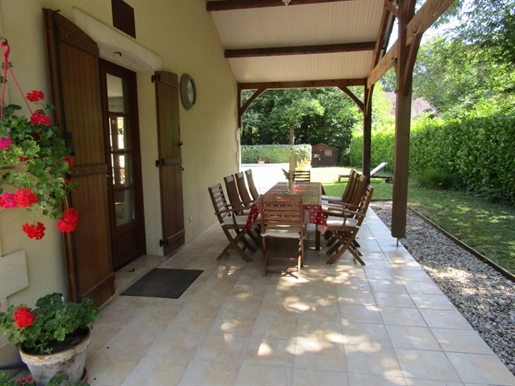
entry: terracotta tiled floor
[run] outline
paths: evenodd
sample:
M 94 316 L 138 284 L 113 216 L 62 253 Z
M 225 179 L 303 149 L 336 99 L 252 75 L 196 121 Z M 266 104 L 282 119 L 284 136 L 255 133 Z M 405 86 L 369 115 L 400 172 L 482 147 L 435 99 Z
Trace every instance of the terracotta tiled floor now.
M 365 224 L 359 235 L 366 266 L 359 266 L 347 252 L 334 265 L 327 265 L 325 251 L 313 251 L 313 231 L 308 239 L 305 266 L 299 278 L 274 274 L 264 277 L 261 251 L 252 255 L 254 262 L 246 263 L 233 251 L 218 262 L 214 259 L 227 243 L 217 223 L 171 258 L 143 257 L 117 274 L 117 285 L 120 291 L 153 267 L 199 269 L 205 271 L 179 299 L 167 299 L 119 296 L 101 311 L 100 318 L 94 327 L 87 362 L 91 385 L 398 385 L 515 385 L 515 378 L 506 368 L 402 246 L 393 239 L 385 226 L 370 209 Z

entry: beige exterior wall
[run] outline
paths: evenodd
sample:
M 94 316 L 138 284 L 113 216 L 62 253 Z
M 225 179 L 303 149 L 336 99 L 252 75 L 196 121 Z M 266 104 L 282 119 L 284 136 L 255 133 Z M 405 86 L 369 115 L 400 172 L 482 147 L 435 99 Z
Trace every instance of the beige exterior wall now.
M 223 181 L 223 176 L 234 173 L 238 168 L 237 115 L 237 99 L 236 84 L 210 15 L 206 10 L 205 0 L 175 0 L 169 1 L 125 0 L 135 11 L 137 39 L 133 39 L 112 27 L 111 0 L 66 0 L 0 0 L 0 36 L 7 39 L 11 48 L 10 60 L 17 78 L 24 92 L 39 88 L 50 96 L 47 68 L 42 8 L 59 9 L 61 14 L 79 25 L 87 20 L 93 24 L 80 25 L 86 33 L 94 33 L 99 26 L 107 30 L 102 36 L 101 48 L 102 56 L 137 72 L 147 248 L 148 254 L 162 255 L 162 248 L 158 246 L 161 235 L 161 222 L 158 169 L 154 166 L 157 159 L 157 141 L 155 92 L 151 77 L 155 70 L 171 71 L 180 76 L 186 72 L 195 79 L 197 90 L 197 103 L 191 110 L 179 109 L 182 141 L 184 207 L 186 242 L 190 241 L 216 221 L 206 187 Z M 5 255 L 18 250 L 26 251 L 29 287 L 9 297 L 6 302 L 1 299 L 3 305 L 24 302 L 32 305 L 38 297 L 52 291 L 67 292 L 61 237 L 52 220 L 44 218 L 47 233 L 41 241 L 29 240 L 20 228 L 28 216 L 23 210 L 0 210 L 0 254 Z M 21 97 L 11 82 L 7 97 L 11 103 L 22 104 Z M 110 54 L 120 48 L 127 54 L 118 59 Z

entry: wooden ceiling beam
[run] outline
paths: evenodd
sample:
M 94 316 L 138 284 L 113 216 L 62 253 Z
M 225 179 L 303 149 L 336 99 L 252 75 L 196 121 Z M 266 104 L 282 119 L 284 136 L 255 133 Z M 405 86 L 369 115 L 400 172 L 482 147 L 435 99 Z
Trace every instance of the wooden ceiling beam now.
M 390 0 L 385 0 L 385 9 L 392 13 L 394 16 L 398 18 L 398 8 L 397 4 Z
M 416 37 L 418 41 L 417 35 L 422 35 L 455 0 L 427 0 L 420 9 L 414 16 L 407 26 L 407 35 L 406 44 L 409 45 Z M 381 79 L 381 78 L 394 63 L 398 55 L 398 39 L 369 74 L 368 85 L 374 84 Z
M 368 83 L 366 77 L 361 79 L 343 79 L 302 81 L 278 82 L 267 82 L 245 83 L 238 83 L 238 87 L 242 90 L 256 90 L 264 88 L 267 89 L 280 89 L 303 88 L 322 88 L 331 87 L 344 88 L 350 86 L 364 86 Z
M 347 52 L 370 51 L 374 50 L 376 43 L 374 42 L 363 42 L 361 43 L 349 43 L 322 45 L 306 46 L 284 47 L 258 48 L 246 49 L 231 49 L 225 50 L 225 58 L 231 58 L 257 57 L 276 56 L 298 55 L 315 54 L 322 54 Z
M 388 6 L 392 2 L 389 0 L 385 0 L 385 5 L 381 19 L 379 35 L 376 41 L 376 45 L 374 49 L 373 59 L 372 59 L 370 71 L 372 71 L 386 51 L 389 40 L 394 24 L 394 20 L 396 16 L 393 14 Z
M 222 0 L 218 1 L 207 1 L 206 6 L 207 11 L 221 11 L 236 10 L 260 8 L 270 7 L 285 6 L 282 0 Z M 357 1 L 355 0 L 291 0 L 288 6 L 328 3 L 347 1 Z

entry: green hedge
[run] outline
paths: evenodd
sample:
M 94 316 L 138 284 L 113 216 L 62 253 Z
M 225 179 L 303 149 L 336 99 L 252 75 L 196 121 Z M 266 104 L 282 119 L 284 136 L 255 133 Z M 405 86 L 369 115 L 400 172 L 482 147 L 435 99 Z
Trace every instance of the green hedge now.
M 387 162 L 388 164 L 385 170 L 390 172 L 393 171 L 394 159 L 394 150 L 393 146 L 394 142 L 394 135 L 395 131 L 394 127 L 384 127 L 384 128 L 373 129 L 372 136 L 371 167 L 373 168 L 383 162 Z M 362 153 L 363 139 L 361 131 L 354 131 L 350 145 L 348 154 L 350 162 L 350 166 L 361 167 L 362 163 Z
M 266 163 L 288 163 L 291 154 L 297 154 L 298 161 L 307 159 L 311 159 L 312 150 L 312 146 L 308 144 L 302 144 L 298 145 L 241 145 L 241 162 L 245 164 L 248 163 L 256 163 L 258 158 L 266 158 Z
M 463 119 L 450 119 L 446 120 L 428 119 L 412 124 L 410 144 L 410 173 L 416 177 L 430 169 L 448 173 L 453 176 L 455 186 L 492 198 L 515 203 L 515 115 L 504 115 L 494 114 L 486 117 L 470 117 Z M 393 156 L 394 146 L 394 128 L 374 130 L 372 134 L 372 146 L 371 163 L 373 167 L 383 161 L 389 162 L 390 171 L 394 164 Z M 349 157 L 353 166 L 361 166 L 362 133 L 354 133 L 349 152 Z

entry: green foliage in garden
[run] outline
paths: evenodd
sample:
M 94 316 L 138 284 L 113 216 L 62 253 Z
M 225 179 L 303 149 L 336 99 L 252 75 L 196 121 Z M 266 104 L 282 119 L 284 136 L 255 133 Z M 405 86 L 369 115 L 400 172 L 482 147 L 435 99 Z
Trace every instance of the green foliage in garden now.
M 372 168 L 383 162 L 389 163 L 385 169 L 387 171 L 392 171 L 394 163 L 394 147 L 395 129 L 393 125 L 376 128 L 372 130 L 372 141 L 371 162 Z M 354 167 L 361 167 L 362 161 L 362 151 L 363 141 L 362 130 L 358 131 L 354 131 L 348 154 L 350 165 Z
M 432 169 L 441 175 L 446 174 L 452 176 L 454 186 L 483 196 L 487 198 L 515 204 L 515 158 L 513 154 L 515 147 L 515 114 L 503 115 L 491 108 L 490 115 L 484 115 L 485 111 L 479 109 L 463 118 L 448 118 L 444 120 L 427 118 L 412 125 L 410 145 L 410 173 L 416 177 Z M 375 165 L 385 161 L 389 163 L 388 167 L 393 168 L 394 128 L 372 130 L 372 145 L 371 164 Z M 353 166 L 359 166 L 361 162 L 362 134 L 357 131 L 353 137 L 350 148 L 349 157 Z
M 346 157 L 351 138 L 352 131 L 363 126 L 363 114 L 354 101 L 346 94 L 338 88 L 318 88 L 310 89 L 268 90 L 258 97 L 248 108 L 242 118 L 241 145 L 277 145 L 293 143 L 299 143 L 316 145 L 321 143 L 338 148 L 339 164 L 348 164 Z M 381 122 L 392 122 L 390 102 L 378 84 L 373 94 L 374 104 L 372 120 L 374 124 Z M 349 89 L 358 99 L 363 100 L 363 87 L 349 87 Z M 242 104 L 253 94 L 246 90 L 242 95 Z
M 451 189 L 454 185 L 454 180 L 453 176 L 449 173 L 445 171 L 438 169 L 434 169 L 430 168 L 423 171 L 417 175 L 417 181 L 420 186 L 428 188 L 437 189 Z
M 300 145 L 256 145 L 252 146 L 246 145 L 241 145 L 241 163 L 256 163 L 258 158 L 266 158 L 266 163 L 288 163 L 291 154 L 297 154 L 297 159 L 299 162 L 306 159 L 311 159 L 312 149 L 311 145 L 304 144 Z
M 430 189 L 423 187 L 414 179 L 410 179 L 408 190 L 408 204 L 416 209 L 448 232 L 472 247 L 510 272 L 515 273 L 515 240 L 513 236 L 513 225 L 515 221 L 515 207 L 492 202 L 467 192 L 452 190 Z M 339 183 L 336 181 L 338 174 L 348 174 L 349 169 L 337 168 L 317 168 L 312 170 L 312 180 L 322 182 L 327 195 L 340 196 L 346 187 L 346 179 Z M 374 188 L 373 200 L 392 200 L 393 185 L 380 179 L 374 179 L 370 182 Z

